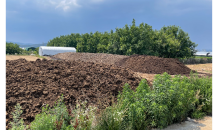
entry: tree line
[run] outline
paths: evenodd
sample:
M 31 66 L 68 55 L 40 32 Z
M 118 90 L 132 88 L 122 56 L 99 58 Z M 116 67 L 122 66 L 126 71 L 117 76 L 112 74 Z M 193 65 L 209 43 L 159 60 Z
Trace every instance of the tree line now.
M 75 47 L 77 50 L 77 52 L 101 53 L 106 53 L 124 55 L 131 55 L 135 54 L 146 55 L 150 55 L 168 58 L 187 58 L 192 57 L 195 52 L 196 52 L 195 47 L 198 45 L 191 41 L 188 33 L 184 32 L 180 27 L 176 26 L 171 26 L 163 27 L 159 30 L 153 30 L 151 26 L 145 23 L 142 23 L 138 26 L 135 25 L 135 19 L 133 19 L 132 24 L 128 26 L 127 24 L 122 28 L 118 28 L 114 31 L 106 32 L 102 33 L 97 31 L 94 33 L 92 32 L 83 34 L 75 33 L 58 37 L 56 37 L 48 42 L 47 46 Z
M 34 53 L 32 54 L 38 55 L 39 47 L 35 48 L 36 49 L 31 49 L 27 50 L 20 48 L 20 46 L 18 44 L 10 42 L 6 42 L 6 54 L 10 54 L 14 55 L 15 53 L 18 54 L 28 55 Z
M 102 33 L 97 31 L 95 33 L 91 33 L 79 34 L 79 33 L 57 37 L 53 39 L 48 42 L 47 46 L 52 46 L 75 47 L 77 50 L 77 52 L 101 53 L 106 53 L 124 55 L 140 54 L 141 55 L 150 55 L 169 58 L 187 58 L 192 57 L 196 50 L 195 51 L 196 44 L 190 40 L 188 33 L 184 32 L 180 27 L 176 26 L 171 26 L 163 27 L 159 30 L 153 30 L 151 26 L 147 24 L 142 23 L 138 26 L 135 25 L 135 20 L 133 19 L 131 26 L 126 25 L 122 28 L 116 28 L 115 32 L 111 31 Z M 6 42 L 6 54 L 16 54 L 14 53 L 20 54 L 25 52 L 16 44 Z

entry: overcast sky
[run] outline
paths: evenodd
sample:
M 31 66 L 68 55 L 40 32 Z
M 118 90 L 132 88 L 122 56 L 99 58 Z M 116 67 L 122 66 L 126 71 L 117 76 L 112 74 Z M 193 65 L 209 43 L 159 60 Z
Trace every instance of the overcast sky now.
M 186 32 L 188 33 L 192 41 L 199 45 L 196 49 L 212 49 L 212 0 L 6 0 L 6 41 L 37 44 L 46 43 L 53 38 L 61 35 L 65 35 L 73 33 L 88 33 L 97 31 L 101 32 L 110 31 L 111 29 L 115 30 L 116 27 L 121 28 L 125 26 L 125 24 L 131 25 L 133 18 L 136 20 L 136 26 L 143 22 L 151 25 L 153 29 L 160 30 L 164 26 L 174 25 L 179 26 Z

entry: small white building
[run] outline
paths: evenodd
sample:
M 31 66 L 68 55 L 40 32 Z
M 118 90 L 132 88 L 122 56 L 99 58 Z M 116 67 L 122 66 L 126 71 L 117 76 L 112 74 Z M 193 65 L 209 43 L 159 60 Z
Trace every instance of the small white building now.
M 73 47 L 60 47 L 46 46 L 40 46 L 39 49 L 39 55 L 41 56 L 50 55 L 54 55 L 59 53 L 72 52 L 76 52 L 76 49 Z

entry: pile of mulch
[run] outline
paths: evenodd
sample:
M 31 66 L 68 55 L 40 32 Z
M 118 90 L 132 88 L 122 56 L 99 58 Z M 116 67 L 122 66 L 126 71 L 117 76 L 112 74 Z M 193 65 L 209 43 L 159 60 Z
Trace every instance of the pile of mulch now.
M 178 60 L 173 58 L 162 58 L 154 56 L 140 55 L 135 54 L 121 60 L 115 63 L 115 65 L 123 67 L 128 68 L 136 72 L 146 73 L 151 74 L 161 74 L 165 72 L 166 72 L 171 75 L 175 75 L 179 74 L 183 75 L 184 74 L 190 74 L 191 70 L 192 69 L 190 69 Z
M 77 52 L 77 53 L 72 52 L 68 52 L 66 53 L 59 53 L 50 57 L 51 59 L 60 60 L 67 60 L 82 61 L 87 62 L 102 63 L 112 65 L 114 65 L 116 61 L 117 62 L 123 59 L 123 58 L 127 58 L 129 56 L 121 55 L 112 54 L 100 53 L 81 53 Z
M 139 77 L 135 76 L 133 71 L 112 65 L 100 64 L 96 64 L 92 62 L 72 61 L 68 61 L 48 60 L 44 59 L 42 60 L 38 59 L 35 61 L 27 61 L 24 59 L 19 59 L 17 60 L 11 60 L 13 61 L 6 60 L 6 125 L 8 130 L 9 126 L 10 128 L 9 123 L 13 118 L 11 113 L 13 112 L 16 104 L 19 103 L 22 107 L 23 113 L 20 118 L 23 118 L 26 125 L 33 121 L 36 114 L 40 113 L 43 106 L 47 104 L 51 107 L 53 106 L 55 101 L 63 94 L 64 96 L 64 101 L 67 106 L 70 104 L 75 107 L 77 101 L 82 101 L 87 100 L 89 105 L 93 105 L 98 107 L 99 109 L 103 109 L 111 104 L 112 96 L 115 96 L 115 102 L 119 91 L 121 91 L 125 83 L 129 83 L 129 84 L 133 90 L 137 87 L 140 81 Z
M 70 52 L 68 53 L 60 53 L 50 57 L 52 58 L 50 59 L 61 60 L 69 60 L 74 61 L 72 60 L 79 61 L 90 62 L 107 64 L 111 65 L 115 65 L 121 67 L 128 68 L 136 72 L 152 74 L 161 74 L 165 72 L 166 72 L 171 75 L 175 75 L 179 74 L 184 75 L 190 74 L 191 69 L 190 69 L 178 60 L 173 58 L 162 58 L 154 56 L 140 55 L 135 54 L 135 55 L 128 56 L 111 54 L 99 53 L 74 53 Z

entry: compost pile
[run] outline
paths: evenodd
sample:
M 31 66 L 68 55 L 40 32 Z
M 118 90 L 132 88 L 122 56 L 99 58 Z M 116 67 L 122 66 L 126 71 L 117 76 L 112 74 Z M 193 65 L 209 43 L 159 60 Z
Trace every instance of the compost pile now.
M 92 62 L 72 61 L 68 61 L 48 60 L 44 59 L 42 60 L 38 59 L 35 61 L 27 61 L 24 59 L 17 59 L 19 60 L 6 61 L 6 125 L 9 129 L 9 123 L 13 118 L 11 112 L 13 112 L 16 104 L 19 103 L 22 107 L 23 113 L 20 117 L 24 119 L 25 124 L 28 124 L 33 121 L 35 115 L 41 112 L 42 106 L 48 104 L 51 108 L 56 100 L 63 94 L 65 104 L 75 106 L 77 100 L 83 101 L 86 100 L 88 101 L 88 105 L 96 105 L 99 109 L 103 109 L 111 104 L 112 95 L 117 101 L 116 96 L 118 95 L 118 91 L 122 91 L 122 87 L 123 87 L 125 83 L 130 83 L 129 84 L 133 90 L 137 87 L 140 81 L 140 78 L 135 76 L 133 71 L 112 65 L 96 64 Z
M 134 71 L 137 72 L 152 74 L 161 74 L 165 72 L 166 72 L 171 75 L 184 74 L 190 74 L 191 70 L 192 69 L 190 69 L 178 60 L 173 58 L 162 58 L 154 56 L 139 55 L 135 54 L 121 60 L 115 63 L 115 65 L 127 68 L 129 68 Z
M 68 52 L 66 53 L 60 53 L 50 57 L 52 58 L 50 59 L 62 60 L 60 59 L 65 60 L 69 60 L 82 61 L 87 62 L 102 63 L 112 65 L 121 60 L 124 58 L 126 58 L 129 56 L 121 55 L 112 54 L 100 53 L 78 53 Z
M 88 62 L 101 63 L 119 66 L 120 67 L 128 68 L 136 72 L 152 74 L 161 74 L 165 72 L 172 75 L 180 74 L 183 75 L 189 75 L 191 70 L 178 60 L 173 58 L 162 58 L 154 56 L 138 55 L 137 54 L 129 56 L 111 54 L 97 53 L 74 53 L 70 52 L 68 53 L 60 53 L 55 55 L 50 58 L 54 59 L 63 60 L 68 60 L 83 61 Z

